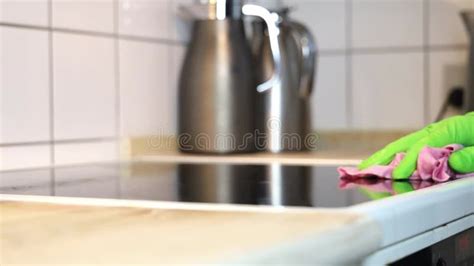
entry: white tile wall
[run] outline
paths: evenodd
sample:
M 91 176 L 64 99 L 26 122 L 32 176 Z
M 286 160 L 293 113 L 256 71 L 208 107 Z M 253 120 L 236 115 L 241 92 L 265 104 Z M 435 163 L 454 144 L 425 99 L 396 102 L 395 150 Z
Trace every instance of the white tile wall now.
M 424 121 L 423 88 L 423 53 L 404 53 L 402 54 L 385 54 L 355 55 L 353 58 L 353 98 L 354 126 L 359 129 L 416 129 L 423 126 Z
M 394 47 L 421 46 L 423 42 L 423 0 L 353 0 L 352 22 L 353 32 L 353 46 L 356 48 L 382 47 Z
M 16 23 L 43 26 L 48 26 L 48 0 L 0 0 L 0 22 Z
M 324 50 L 346 49 L 346 0 L 334 0 L 330 1 L 324 0 L 286 0 L 284 3 L 295 8 L 290 14 L 290 17 L 306 25 L 314 35 L 317 41 L 319 49 Z
M 113 39 L 64 33 L 54 33 L 53 37 L 54 53 L 54 109 L 55 113 L 54 134 L 56 138 L 61 140 L 87 138 L 111 137 L 116 135 L 116 97 L 114 43 Z
M 53 27 L 73 29 L 96 31 L 112 33 L 114 30 L 114 0 L 80 0 L 82 1 L 74 0 L 52 0 L 52 19 Z
M 466 88 L 467 84 L 467 75 L 468 53 L 464 51 L 434 51 L 429 54 L 430 58 L 429 75 L 430 79 L 429 104 L 429 115 L 430 121 L 434 121 L 441 108 L 442 105 L 450 90 L 455 87 L 461 87 Z
M 5 143 L 24 142 L 43 141 L 50 140 L 50 96 L 48 34 L 42 31 L 12 28 L 0 28 L 0 139 L 0 144 Z
M 465 9 L 474 9 L 474 1 L 470 0 L 430 0 L 430 24 L 429 37 L 430 45 L 454 45 L 467 44 L 468 40 L 466 32 L 459 15 L 460 10 Z
M 56 144 L 54 148 L 55 152 L 55 163 L 60 165 L 63 164 L 76 164 L 96 162 L 107 162 L 117 160 L 117 143 L 114 141 L 97 141 L 99 142 L 72 143 Z
M 316 85 L 311 98 L 311 102 L 313 113 L 313 117 L 312 126 L 317 129 L 344 129 L 348 127 L 347 115 L 347 111 L 346 82 L 346 57 L 342 55 L 337 55 L 335 56 L 321 56 L 319 59 L 319 66 L 317 74 Z
M 119 0 L 119 31 L 121 34 L 145 37 L 168 39 L 172 36 L 171 19 L 171 1 L 163 0 L 156 0 L 152 1 L 148 0 Z
M 171 3 L 171 31 L 172 39 L 177 41 L 184 42 L 188 42 L 190 38 L 190 30 L 192 26 L 192 21 L 183 14 L 180 10 L 181 6 L 195 2 L 192 0 L 172 0 Z
M 22 168 L 34 168 L 39 167 L 46 166 L 50 164 L 51 151 L 51 147 L 48 145 L 32 145 L 30 146 L 27 145 L 23 146 L 14 146 L 0 147 L 0 170 L 6 170 Z
M 168 46 L 160 44 L 131 41 L 120 41 L 120 62 L 121 128 L 121 134 L 124 136 L 138 136 L 164 134 L 174 134 L 176 106 L 174 99 L 176 99 L 175 90 L 172 88 L 169 79 L 170 71 L 168 67 L 170 54 Z
M 178 17 L 180 5 L 190 3 L 196 0 L 50 0 L 0 0 L 0 90 L 0 169 L 109 160 L 117 159 L 117 137 L 137 136 L 145 134 L 171 134 L 175 132 L 177 82 L 191 23 Z M 317 130 L 366 130 L 413 129 L 424 125 L 425 110 L 432 119 L 449 87 L 463 83 L 465 77 L 462 71 L 466 56 L 466 33 L 458 14 L 459 9 L 474 7 L 472 0 L 265 0 L 253 0 L 272 8 L 287 4 L 295 7 L 290 16 L 308 26 L 316 37 L 321 54 L 315 90 L 311 102 L 314 112 L 313 123 Z M 40 142 L 30 146 L 23 144 L 15 147 L 12 142 Z M 116 28 L 120 36 L 114 37 Z M 55 130 L 50 132 L 50 122 Z M 52 133 L 53 143 L 49 138 Z

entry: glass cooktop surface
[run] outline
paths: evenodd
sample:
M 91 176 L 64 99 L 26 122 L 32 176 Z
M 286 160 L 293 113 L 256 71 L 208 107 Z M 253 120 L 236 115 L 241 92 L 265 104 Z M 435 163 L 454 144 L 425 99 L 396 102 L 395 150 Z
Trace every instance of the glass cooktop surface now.
M 353 181 L 340 179 L 335 166 L 292 166 L 276 164 L 264 165 L 204 164 L 136 163 L 127 164 L 109 164 L 62 167 L 51 169 L 44 169 L 0 172 L 0 194 L 10 194 L 123 199 L 162 201 L 250 204 L 257 205 L 327 207 L 345 207 L 368 201 L 386 198 L 436 185 L 430 182 L 411 181 L 395 182 L 373 178 Z

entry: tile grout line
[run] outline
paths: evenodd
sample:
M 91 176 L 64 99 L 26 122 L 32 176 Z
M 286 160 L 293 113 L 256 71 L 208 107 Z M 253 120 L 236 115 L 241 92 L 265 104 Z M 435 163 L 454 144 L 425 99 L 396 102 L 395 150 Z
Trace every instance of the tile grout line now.
M 116 95 L 115 102 L 115 106 L 116 124 L 115 122 L 116 130 L 116 136 L 117 140 L 115 141 L 116 145 L 116 149 L 115 153 L 118 159 L 121 160 L 121 140 L 122 136 L 121 131 L 122 124 L 121 123 L 121 94 L 120 71 L 120 51 L 119 28 L 119 16 L 120 0 L 114 0 L 114 29 L 115 37 L 114 41 L 115 57 L 115 70 L 114 68 L 115 76 Z M 122 184 L 120 178 L 116 178 L 116 188 L 118 196 L 121 197 L 122 192 L 121 190 Z
M 49 102 L 50 114 L 50 164 L 54 167 L 56 163 L 55 144 L 55 131 L 54 133 L 55 125 L 55 111 L 54 82 L 54 53 L 53 36 L 52 25 L 53 17 L 52 19 L 53 5 L 52 0 L 48 0 L 48 24 L 49 28 L 48 32 L 49 42 L 48 46 L 49 50 L 49 83 L 50 89 L 49 94 L 50 104 Z M 56 174 L 53 168 L 50 168 L 51 184 L 55 184 Z M 51 191 L 52 195 L 56 195 L 55 186 L 51 185 Z
M 35 25 L 21 24 L 4 22 L 0 22 L 0 26 L 24 29 L 50 31 L 64 33 L 83 35 L 94 37 L 117 38 L 127 40 L 154 43 L 174 45 L 180 46 L 187 45 L 183 42 L 167 39 L 141 36 L 121 34 L 102 32 L 86 30 L 75 29 L 46 26 L 48 27 Z
M 353 100 L 353 83 L 352 85 L 353 76 L 352 72 L 353 66 L 353 59 L 352 38 L 353 34 L 352 23 L 352 0 L 345 0 L 345 28 L 346 46 L 345 59 L 346 67 L 345 65 L 346 77 L 346 82 L 345 87 L 346 95 L 345 99 L 346 105 L 346 120 L 348 128 L 353 128 L 354 124 L 353 109 L 354 109 Z
M 115 36 L 114 41 L 114 54 L 115 60 L 114 64 L 115 80 L 115 88 L 116 92 L 115 99 L 115 120 L 116 118 L 115 128 L 117 140 L 116 145 L 116 152 L 117 158 L 120 158 L 121 150 L 120 152 L 121 146 L 120 147 L 121 141 L 121 95 L 120 72 L 120 54 L 119 31 L 119 0 L 114 0 L 114 32 Z
M 175 72 L 176 65 L 174 67 L 175 57 L 175 50 L 172 45 L 167 45 L 168 54 L 167 75 L 167 79 L 168 87 L 170 87 L 176 96 L 175 99 L 177 105 L 178 100 L 177 96 L 178 94 L 178 80 L 177 82 L 178 77 Z M 169 24 L 172 25 L 172 30 L 169 34 L 177 39 L 177 35 L 176 22 L 174 15 L 173 17 L 174 11 L 174 5 L 173 1 L 168 1 L 168 11 L 171 15 L 167 18 L 169 19 Z M 177 128 L 173 128 L 173 132 L 177 132 Z M 162 125 L 162 127 L 168 127 L 171 125 Z M 174 119 L 179 119 L 176 115 Z M 172 107 L 177 108 L 177 106 Z
M 116 140 L 119 138 L 115 137 L 98 137 L 96 138 L 82 138 L 76 139 L 54 140 L 34 141 L 22 142 L 4 143 L 0 143 L 0 147 L 8 147 L 29 146 L 52 145 L 57 144 L 79 144 L 84 143 L 103 142 Z
M 91 37 L 117 38 L 120 40 L 125 40 L 150 43 L 154 43 L 163 45 L 178 46 L 186 46 L 186 43 L 174 40 L 156 38 L 131 35 L 124 35 L 113 33 L 96 32 L 92 31 L 72 29 L 48 27 L 0 22 L 0 26 L 24 29 L 49 31 L 90 36 Z M 430 51 L 440 51 L 463 50 L 467 50 L 469 45 L 463 44 L 455 44 L 453 45 L 436 45 L 424 47 L 424 45 L 420 46 L 411 46 L 399 47 L 395 46 L 391 47 L 377 47 L 355 48 L 348 47 L 345 49 L 328 49 L 320 51 L 320 55 L 326 56 L 335 55 L 344 55 L 348 52 L 355 54 L 374 54 L 399 53 L 422 52 L 425 48 Z
M 55 131 L 54 133 L 55 125 L 55 108 L 54 103 L 55 105 L 54 88 L 54 57 L 53 34 L 53 30 L 48 30 L 48 36 L 49 62 L 48 66 L 49 70 L 49 104 L 50 134 L 50 139 L 51 143 L 50 150 L 50 161 L 51 165 L 55 165 L 55 143 L 54 145 L 55 137 Z M 52 0 L 48 0 L 48 23 L 50 29 L 52 26 Z
M 438 46 L 426 47 L 421 46 L 417 47 L 383 47 L 361 48 L 349 49 L 327 50 L 323 50 L 319 51 L 319 56 L 328 56 L 326 57 L 335 56 L 342 56 L 348 53 L 352 55 L 379 55 L 396 54 L 419 53 L 423 53 L 425 50 L 429 52 L 435 52 L 458 51 L 463 51 L 468 50 L 468 46 L 464 45 L 436 45 Z
M 424 78 L 423 95 L 423 109 L 424 115 L 423 119 L 425 124 L 430 124 L 430 88 L 431 84 L 430 79 L 430 55 L 429 44 L 430 32 L 429 34 L 430 26 L 430 19 L 431 17 L 429 0 L 424 0 L 423 13 L 423 55 L 424 53 L 423 60 L 423 74 Z

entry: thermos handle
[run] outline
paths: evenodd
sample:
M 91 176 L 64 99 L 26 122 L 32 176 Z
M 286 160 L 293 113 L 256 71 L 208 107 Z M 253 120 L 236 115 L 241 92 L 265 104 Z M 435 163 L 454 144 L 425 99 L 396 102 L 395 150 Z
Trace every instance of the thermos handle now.
M 267 26 L 271 50 L 274 63 L 274 72 L 271 78 L 263 83 L 257 86 L 257 91 L 261 93 L 266 91 L 277 85 L 281 82 L 281 60 L 280 49 L 278 40 L 278 36 L 280 32 L 278 25 L 280 18 L 277 13 L 273 13 L 269 11 L 263 7 L 256 5 L 251 4 L 247 4 L 243 6 L 242 11 L 244 15 L 257 16 L 264 20 Z
M 289 24 L 291 37 L 292 36 L 296 43 L 299 50 L 299 61 L 300 79 L 298 83 L 299 91 L 301 97 L 307 97 L 311 94 L 315 77 L 315 73 L 317 69 L 317 62 L 316 43 L 310 31 L 304 26 L 296 22 L 290 22 Z

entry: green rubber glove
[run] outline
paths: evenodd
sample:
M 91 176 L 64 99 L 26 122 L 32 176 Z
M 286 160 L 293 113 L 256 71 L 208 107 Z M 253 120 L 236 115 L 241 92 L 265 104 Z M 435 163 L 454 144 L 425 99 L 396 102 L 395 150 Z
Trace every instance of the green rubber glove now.
M 427 146 L 432 147 L 442 147 L 451 144 L 462 144 L 465 148 L 452 154 L 449 159 L 449 164 L 452 169 L 459 173 L 467 173 L 474 172 L 474 111 L 463 116 L 455 116 L 430 125 L 421 130 L 406 136 L 388 145 L 365 160 L 359 165 L 359 169 L 365 169 L 371 166 L 378 165 L 387 165 L 392 161 L 397 153 L 406 152 L 406 156 L 394 170 L 393 175 L 393 179 L 406 179 L 411 176 L 416 169 L 418 155 L 423 148 Z

